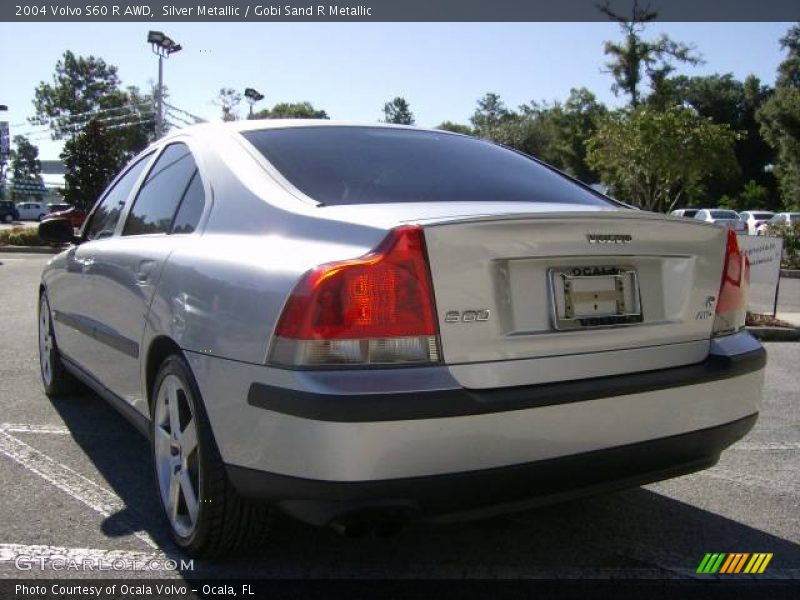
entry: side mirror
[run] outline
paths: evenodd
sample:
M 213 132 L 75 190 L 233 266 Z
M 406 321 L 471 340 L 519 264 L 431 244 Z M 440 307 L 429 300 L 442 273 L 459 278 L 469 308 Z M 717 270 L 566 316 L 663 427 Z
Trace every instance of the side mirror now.
M 72 223 L 67 218 L 50 218 L 39 222 L 38 229 L 39 238 L 44 241 L 57 244 L 68 243 L 73 243 L 77 242 Z

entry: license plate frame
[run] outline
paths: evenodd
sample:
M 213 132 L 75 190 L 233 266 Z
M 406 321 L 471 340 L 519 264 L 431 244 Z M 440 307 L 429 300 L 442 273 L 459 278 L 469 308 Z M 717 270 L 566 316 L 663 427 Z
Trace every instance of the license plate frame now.
M 634 325 L 643 322 L 643 317 L 638 275 L 635 267 L 628 265 L 573 265 L 561 267 L 555 267 L 548 269 L 550 284 L 553 326 L 558 330 L 570 330 L 617 327 Z

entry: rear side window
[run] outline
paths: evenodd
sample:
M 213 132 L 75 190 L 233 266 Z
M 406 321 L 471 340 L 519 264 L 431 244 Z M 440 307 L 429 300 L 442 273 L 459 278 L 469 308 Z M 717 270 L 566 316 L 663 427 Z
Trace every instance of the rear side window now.
M 87 227 L 85 236 L 87 240 L 92 240 L 113 235 L 120 217 L 122 209 L 132 189 L 152 155 L 148 155 L 137 162 L 122 176 L 105 196 L 95 210 Z
M 192 233 L 196 228 L 199 222 L 205 203 L 205 194 L 201 178 L 199 172 L 196 170 L 185 193 L 182 200 L 173 224 L 172 232 L 177 234 L 188 233 Z
M 123 235 L 136 235 L 162 233 L 168 233 L 171 229 L 174 217 L 193 179 L 198 178 L 196 164 L 187 146 L 183 144 L 178 143 L 167 146 L 151 169 L 135 200 L 124 226 Z
M 473 138 L 429 131 L 372 127 L 346 127 L 326 126 L 255 130 L 241 133 L 289 182 L 313 199 L 327 205 L 421 202 L 475 201 L 480 202 L 542 202 L 608 206 L 613 204 L 530 158 L 494 144 Z

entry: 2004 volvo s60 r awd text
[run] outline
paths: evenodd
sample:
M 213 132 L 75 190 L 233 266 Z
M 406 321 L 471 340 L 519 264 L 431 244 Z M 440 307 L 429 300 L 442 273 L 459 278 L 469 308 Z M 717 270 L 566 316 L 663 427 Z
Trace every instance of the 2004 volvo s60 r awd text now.
M 472 137 L 415 128 L 311 121 L 252 122 L 188 127 L 155 143 L 129 164 L 100 198 L 77 237 L 66 220 L 42 222 L 41 238 L 71 244 L 49 262 L 42 276 L 39 306 L 41 372 L 47 394 L 63 394 L 79 379 L 118 408 L 151 439 L 157 491 L 175 539 L 191 555 L 219 554 L 261 541 L 276 511 L 349 532 L 392 527 L 406 520 L 472 518 L 677 476 L 713 465 L 722 450 L 744 435 L 756 421 L 766 358 L 763 348 L 743 329 L 749 268 L 732 232 L 713 225 L 638 211 L 607 198 L 528 156 Z

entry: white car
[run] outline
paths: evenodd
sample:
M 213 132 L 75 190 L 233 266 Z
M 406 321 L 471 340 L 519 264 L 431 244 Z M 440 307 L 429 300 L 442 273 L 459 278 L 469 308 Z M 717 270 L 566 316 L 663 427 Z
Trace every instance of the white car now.
M 770 220 L 758 226 L 755 232 L 759 235 L 764 235 L 767 227 L 772 224 L 787 224 L 800 222 L 800 212 L 782 212 L 774 214 Z
M 17 204 L 17 209 L 19 213 L 20 220 L 31 220 L 40 221 L 50 212 L 48 208 L 44 203 L 34 202 L 23 202 Z
M 699 209 L 693 208 L 684 208 L 672 210 L 669 214 L 672 216 L 687 218 L 694 218 L 697 213 Z
M 739 219 L 739 214 L 732 210 L 726 209 L 700 209 L 694 216 L 695 219 L 724 226 L 729 229 L 743 233 L 747 230 L 744 222 Z
M 774 213 L 769 211 L 744 211 L 740 213 L 740 220 L 745 224 L 748 235 L 755 235 L 759 226 L 766 223 L 773 217 Z
M 471 518 L 652 482 L 712 466 L 723 450 L 748 432 L 757 419 L 767 353 L 745 329 L 749 269 L 734 232 L 706 224 L 627 208 L 526 155 L 466 135 L 407 127 L 315 121 L 253 121 L 189 126 L 154 143 L 131 162 L 101 196 L 77 237 L 69 220 L 49 217 L 38 226 L 42 240 L 71 243 L 46 265 L 39 290 L 39 350 L 44 391 L 52 396 L 66 395 L 77 377 L 116 407 L 150 438 L 158 501 L 177 545 L 191 555 L 221 554 L 260 542 L 276 511 L 352 534 L 390 530 L 405 520 Z

